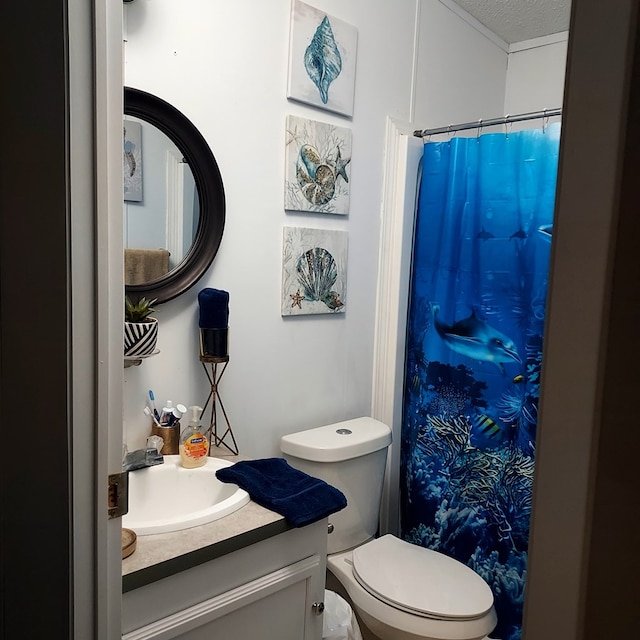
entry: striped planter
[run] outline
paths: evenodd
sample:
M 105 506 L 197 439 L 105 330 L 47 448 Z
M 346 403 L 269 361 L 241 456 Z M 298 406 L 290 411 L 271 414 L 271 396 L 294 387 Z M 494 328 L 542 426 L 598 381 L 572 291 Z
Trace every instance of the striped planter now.
M 156 319 L 150 317 L 148 322 L 143 322 L 137 323 L 125 321 L 124 326 L 124 356 L 146 356 L 152 354 L 156 347 L 158 332 L 158 323 Z

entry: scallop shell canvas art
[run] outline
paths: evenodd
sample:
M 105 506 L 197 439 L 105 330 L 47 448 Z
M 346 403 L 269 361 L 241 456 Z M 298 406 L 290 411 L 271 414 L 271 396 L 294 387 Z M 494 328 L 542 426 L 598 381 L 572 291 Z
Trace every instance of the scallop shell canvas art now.
M 307 4 L 293 0 L 291 15 L 289 68 L 287 98 L 302 102 L 347 116 L 353 116 L 357 38 L 356 28 Z
M 344 215 L 349 212 L 351 155 L 351 133 L 349 129 L 289 115 L 286 122 L 286 144 L 285 209 Z
M 340 313 L 345 312 L 346 305 L 347 232 L 331 230 L 291 227 L 285 227 L 283 243 L 283 264 L 282 309 L 282 316 L 315 314 Z

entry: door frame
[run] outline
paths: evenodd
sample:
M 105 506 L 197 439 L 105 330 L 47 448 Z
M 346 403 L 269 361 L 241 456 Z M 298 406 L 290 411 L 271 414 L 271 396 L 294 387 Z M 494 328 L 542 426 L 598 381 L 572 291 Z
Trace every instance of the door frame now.
M 109 0 L 93 0 L 94 68 L 94 132 L 95 218 L 93 254 L 95 277 L 94 301 L 96 312 L 94 330 L 96 387 L 95 392 L 96 413 L 94 516 L 96 525 L 95 538 L 94 590 L 95 600 L 95 640 L 112 640 L 121 636 L 122 557 L 121 518 L 109 519 L 107 513 L 108 475 L 122 472 L 123 440 L 123 347 L 124 301 L 123 221 L 124 217 L 122 154 L 122 125 L 124 109 L 123 50 L 123 4 Z M 81 4 L 83 0 L 72 0 Z
M 639 1 L 619 0 L 605 4 L 593 1 L 572 2 L 558 181 L 544 347 L 532 515 L 523 630 L 526 640 L 594 640 L 637 636 L 637 574 L 640 564 L 635 548 L 640 537 L 640 512 L 635 507 L 640 489 L 640 479 L 631 456 L 640 446 L 640 432 L 631 426 L 637 424 L 637 379 L 628 377 L 628 365 L 640 359 L 640 343 L 637 337 L 637 300 L 640 293 L 637 252 L 640 236 L 637 209 L 637 178 L 639 170 L 640 58 Z
M 6 412 L 2 428 L 6 448 L 0 471 L 0 605 L 0 637 L 30 637 L 108 639 L 120 636 L 120 522 L 107 520 L 107 474 L 121 469 L 122 266 L 117 247 L 121 245 L 121 154 L 117 150 L 121 117 L 122 5 L 101 0 L 53 0 L 37 3 L 4 3 L 1 12 L 4 58 L 2 103 L 4 116 L 0 213 L 0 401 Z

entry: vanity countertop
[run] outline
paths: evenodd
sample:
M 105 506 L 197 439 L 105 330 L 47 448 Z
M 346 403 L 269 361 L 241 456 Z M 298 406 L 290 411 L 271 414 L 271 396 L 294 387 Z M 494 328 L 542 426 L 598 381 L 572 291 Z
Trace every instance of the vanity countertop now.
M 291 528 L 282 516 L 251 501 L 238 510 L 224 517 L 210 523 L 174 532 L 142 536 L 138 536 L 135 553 L 122 560 L 123 592 L 127 592 L 243 548 L 284 532 Z M 235 461 L 238 456 L 224 456 L 225 458 Z

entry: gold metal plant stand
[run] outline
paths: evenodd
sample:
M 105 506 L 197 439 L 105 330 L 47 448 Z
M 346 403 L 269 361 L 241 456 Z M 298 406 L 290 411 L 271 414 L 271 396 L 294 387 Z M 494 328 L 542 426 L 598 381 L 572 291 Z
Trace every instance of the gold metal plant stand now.
M 208 433 L 210 450 L 212 446 L 218 447 L 223 446 L 234 454 L 238 455 L 238 447 L 225 409 L 218 390 L 219 383 L 229 362 L 229 356 L 216 356 L 200 355 L 200 359 L 210 384 L 210 392 L 203 407 L 203 417 L 210 401 L 211 403 L 211 413 L 209 425 L 206 433 Z M 221 436 L 218 433 L 218 421 L 217 410 L 218 404 L 220 408 L 226 424 L 226 429 Z M 231 439 L 233 446 L 224 441 L 228 435 Z M 219 365 L 223 365 L 220 371 L 218 371 Z M 207 369 L 208 364 L 211 370 Z

